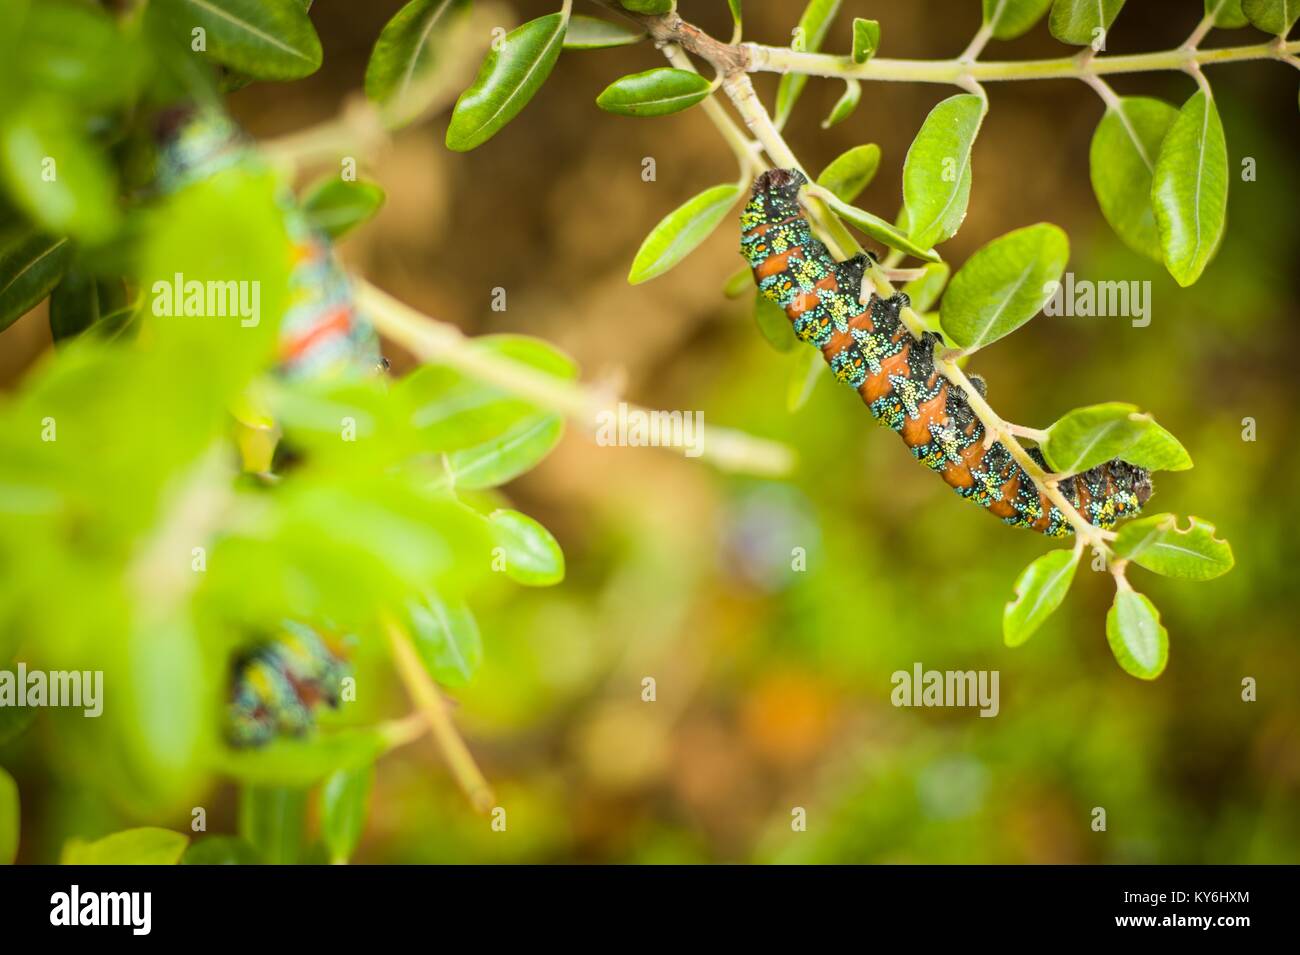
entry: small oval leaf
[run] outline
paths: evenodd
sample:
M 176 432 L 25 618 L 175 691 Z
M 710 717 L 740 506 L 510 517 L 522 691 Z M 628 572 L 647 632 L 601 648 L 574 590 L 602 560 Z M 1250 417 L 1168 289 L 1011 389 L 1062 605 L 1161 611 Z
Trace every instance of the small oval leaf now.
M 374 773 L 373 765 L 350 770 L 340 770 L 327 779 L 321 791 L 321 835 L 329 854 L 330 861 L 336 863 L 346 862 L 356 849 L 365 826 L 368 799 Z
M 798 350 L 790 366 L 786 397 L 787 410 L 791 413 L 796 412 L 806 404 L 826 365 L 820 351 L 814 348 L 804 348 Z
M 1029 31 L 1043 16 L 1053 0 L 983 0 L 983 22 L 990 27 L 992 36 L 1000 40 L 1014 39 Z
M 383 204 L 386 198 L 384 190 L 376 183 L 359 180 L 350 181 L 331 176 L 319 183 L 308 192 L 302 203 L 302 208 L 312 226 L 335 240 L 374 215 Z
M 496 545 L 504 550 L 504 572 L 513 580 L 526 586 L 550 586 L 562 582 L 565 572 L 564 555 L 558 543 L 546 528 L 531 517 L 511 509 L 498 509 L 490 515 Z
M 823 129 L 827 129 L 841 122 L 854 112 L 861 98 L 861 83 L 855 79 L 849 78 L 846 82 L 846 89 L 821 125 Z
M 855 18 L 853 22 L 853 36 L 851 52 L 851 57 L 854 63 L 861 64 L 868 62 L 875 54 L 879 46 L 881 32 L 879 23 L 875 20 L 860 18 Z
M 756 294 L 753 311 L 755 321 L 765 340 L 779 352 L 788 352 L 798 343 L 789 320 L 784 311 L 775 302 L 761 294 Z
M 382 105 L 401 103 L 421 81 L 429 75 L 436 65 L 439 39 L 453 22 L 470 8 L 470 0 L 410 0 L 386 24 L 376 41 L 366 68 L 364 87 L 367 98 Z
M 919 245 L 929 248 L 955 234 L 965 218 L 972 180 L 971 152 L 984 115 L 985 101 L 975 94 L 958 94 L 942 101 L 931 110 L 906 154 L 903 173 L 903 195 L 910 228 L 909 235 Z
M 1049 28 L 1052 35 L 1063 42 L 1076 45 L 1092 45 L 1095 49 L 1104 50 L 1106 34 L 1126 0 L 1054 0 L 1049 21 Z
M 1215 537 L 1214 525 L 1192 516 L 1187 530 L 1179 529 L 1176 515 L 1165 513 L 1127 523 L 1121 528 L 1113 545 L 1116 554 L 1158 574 L 1170 577 L 1194 580 L 1209 580 L 1227 573 L 1235 564 L 1230 544 Z
M 429 674 L 440 684 L 450 687 L 464 686 L 471 682 L 482 663 L 482 641 L 476 620 L 467 606 L 462 603 L 448 603 L 430 592 L 418 601 L 413 601 L 409 608 L 412 641 Z
M 490 50 L 475 81 L 457 100 L 446 134 L 446 146 L 455 151 L 468 151 L 490 139 L 523 109 L 549 75 L 561 53 L 567 18 L 558 12 L 529 21 L 507 34 L 499 48 Z
M 840 6 L 840 0 L 809 0 L 794 33 L 793 48 L 806 52 L 815 52 L 819 50 L 832 21 Z M 807 81 L 807 75 L 787 73 L 780 78 L 773 120 L 778 129 L 784 127 Z
M 1162 142 L 1178 113 L 1177 109 L 1163 101 L 1146 97 L 1123 97 L 1115 107 L 1108 108 L 1095 130 L 1090 149 L 1090 176 L 1093 189 L 1104 216 L 1118 237 L 1132 249 L 1158 262 L 1162 261 L 1161 243 L 1151 196 L 1153 173 Z
M 951 270 L 947 263 L 940 262 L 936 263 L 928 263 L 923 267 L 924 275 L 906 284 L 902 291 L 908 295 L 912 309 L 919 314 L 929 311 L 940 296 L 949 278 Z
M 1180 285 L 1185 287 L 1195 282 L 1217 250 L 1226 222 L 1228 186 L 1227 151 L 1222 126 L 1214 101 L 1202 90 L 1191 97 L 1180 110 L 1163 141 L 1154 171 L 1151 196 L 1165 263 L 1170 273 Z
M 929 262 L 939 262 L 939 255 L 932 249 L 919 245 L 889 222 L 859 208 L 842 201 L 831 192 L 819 188 L 816 194 L 838 215 L 872 238 L 887 246 Z
M 72 256 L 72 247 L 67 238 L 49 236 L 33 231 L 26 231 L 10 239 L 0 246 L 0 331 L 6 328 L 50 294 L 66 271 Z
M 121 831 L 92 842 L 75 839 L 70 840 L 63 849 L 61 863 L 67 865 L 173 865 L 179 861 L 189 842 L 186 835 L 152 826 Z
M 697 195 L 664 217 L 645 238 L 635 257 L 628 278 L 630 284 L 636 285 L 656 277 L 673 268 L 709 236 L 720 223 L 741 195 L 745 187 L 732 183 L 712 187 Z
M 1120 588 L 1106 617 L 1107 640 L 1116 660 L 1127 673 L 1141 679 L 1152 680 L 1159 676 L 1166 666 L 1168 655 L 1168 633 L 1161 623 L 1158 610 L 1147 597 L 1130 589 Z
M 1262 31 L 1279 36 L 1287 35 L 1300 15 L 1300 3 L 1295 0 L 1241 0 L 1241 12 L 1255 26 Z
M 481 444 L 446 455 L 446 467 L 455 487 L 467 489 L 479 489 L 499 486 L 532 469 L 554 448 L 563 434 L 564 422 L 559 415 L 546 415 L 527 420 L 499 436 Z
M 711 83 L 701 75 L 692 71 L 673 68 L 656 68 L 641 73 L 624 76 L 608 86 L 597 98 L 596 104 L 605 111 L 627 116 L 648 117 L 664 115 L 683 110 L 700 102 L 711 93 Z
M 564 49 L 597 49 L 630 45 L 639 42 L 647 37 L 646 32 L 629 25 L 583 15 L 572 15 L 565 36 L 563 45 Z
M 830 162 L 818 176 L 816 182 L 833 193 L 844 202 L 851 203 L 873 179 L 880 165 L 881 151 L 877 144 L 871 143 L 849 149 Z
M 297 79 L 314 73 L 322 64 L 321 44 L 303 3 L 298 0 L 158 0 L 189 47 L 192 29 L 201 28 L 205 31 L 207 56 L 254 79 L 273 80 Z
M 1056 550 L 1037 558 L 1026 567 L 1015 583 L 1015 598 L 1005 605 L 1003 615 L 1004 643 L 1011 647 L 1022 645 L 1062 603 L 1073 581 L 1080 554 L 1073 550 Z
M 1049 466 L 1055 473 L 1063 475 L 1076 474 L 1121 455 L 1144 435 L 1151 419 L 1140 414 L 1136 406 L 1127 403 L 1111 402 L 1075 409 L 1063 416 L 1048 429 L 1048 436 L 1040 446 Z
M 1063 230 L 1049 223 L 1038 223 L 1006 234 L 985 245 L 970 257 L 950 282 L 941 302 L 941 322 L 945 334 L 960 347 L 971 351 L 985 346 L 1014 331 L 1034 317 L 1050 298 L 1053 284 L 1059 281 L 1069 257 L 1069 241 Z

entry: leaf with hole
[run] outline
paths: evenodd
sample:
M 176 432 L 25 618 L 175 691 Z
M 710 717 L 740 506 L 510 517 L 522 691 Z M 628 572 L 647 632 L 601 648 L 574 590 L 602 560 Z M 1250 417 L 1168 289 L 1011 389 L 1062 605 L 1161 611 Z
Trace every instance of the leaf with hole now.
M 1209 580 L 1227 573 L 1235 564 L 1230 543 L 1215 537 L 1215 526 L 1194 516 L 1190 518 L 1187 529 L 1179 529 L 1176 515 L 1165 513 L 1129 522 L 1121 528 L 1112 546 L 1119 557 L 1130 560 L 1146 569 L 1164 576 L 1194 580 Z

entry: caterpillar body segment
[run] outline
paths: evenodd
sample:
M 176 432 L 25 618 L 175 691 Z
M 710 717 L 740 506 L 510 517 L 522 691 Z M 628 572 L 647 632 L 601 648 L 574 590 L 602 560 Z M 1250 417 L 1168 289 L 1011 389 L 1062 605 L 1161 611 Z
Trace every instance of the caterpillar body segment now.
M 898 433 L 920 462 L 940 474 L 956 492 L 1011 524 L 1056 537 L 1069 536 L 1073 527 L 1034 485 L 1028 474 L 1001 442 L 986 442 L 986 432 L 961 389 L 952 385 L 934 366 L 934 348 L 941 343 L 932 332 L 915 339 L 898 315 L 908 300 L 902 293 L 886 300 L 873 293 L 865 304 L 861 300 L 862 282 L 869 261 L 862 255 L 837 263 L 813 234 L 796 196 L 807 180 L 798 170 L 773 169 L 759 176 L 741 218 L 741 251 L 751 267 L 760 292 L 784 309 L 798 338 L 821 351 L 836 379 L 856 390 L 879 423 Z M 1059 491 L 1091 523 L 1105 529 L 1140 510 L 1152 492 L 1148 471 L 1116 459 L 1060 482 Z M 1030 454 L 1042 466 L 1041 452 L 1031 448 Z M 982 395 L 983 381 L 975 383 Z

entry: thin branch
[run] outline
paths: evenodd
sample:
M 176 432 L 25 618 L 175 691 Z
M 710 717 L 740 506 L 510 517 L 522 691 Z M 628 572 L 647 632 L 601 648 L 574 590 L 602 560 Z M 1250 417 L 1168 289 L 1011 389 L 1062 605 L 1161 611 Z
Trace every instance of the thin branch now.
M 353 291 L 359 308 L 365 312 L 379 332 L 422 359 L 446 365 L 569 418 L 586 432 L 595 432 L 601 412 L 616 410 L 618 396 L 546 374 L 529 365 L 481 350 L 456 327 L 427 317 L 365 281 L 356 278 Z M 724 470 L 768 476 L 781 476 L 793 469 L 794 453 L 787 445 L 752 436 L 737 430 L 703 425 L 700 454 Z M 654 413 L 629 404 L 629 412 Z
M 755 72 L 795 73 L 844 79 L 925 82 L 959 85 L 966 78 L 980 82 L 1069 78 L 1080 79 L 1084 76 L 1187 69 L 1189 63 L 1204 65 L 1265 59 L 1282 59 L 1285 54 L 1300 52 L 1300 40 L 1287 43 L 1268 42 L 1254 45 L 1213 49 L 1179 49 L 1141 54 L 1084 57 L 1076 56 L 1037 60 L 964 62 L 958 59 L 932 61 L 882 58 L 874 58 L 863 64 L 855 64 L 849 56 L 795 51 L 791 49 L 750 43 L 741 44 L 749 70 Z
M 486 813 L 491 810 L 495 802 L 494 794 L 452 721 L 444 699 L 425 669 L 409 636 L 395 618 L 389 617 L 384 620 L 384 628 L 389 638 L 397 671 L 409 694 L 429 728 L 454 778 L 477 812 Z

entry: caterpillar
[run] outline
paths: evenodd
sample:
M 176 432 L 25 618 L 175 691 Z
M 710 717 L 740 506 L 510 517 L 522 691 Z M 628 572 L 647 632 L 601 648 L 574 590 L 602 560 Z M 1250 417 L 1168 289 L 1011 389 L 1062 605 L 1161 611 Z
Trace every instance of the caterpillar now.
M 239 747 L 260 746 L 279 735 L 301 736 L 314 726 L 314 707 L 322 703 L 334 708 L 340 703 L 340 684 L 347 672 L 346 666 L 311 626 L 292 620 L 282 623 L 282 633 L 257 644 L 234 660 L 230 696 L 225 722 L 227 738 L 232 745 Z
M 867 304 L 861 303 L 862 280 L 871 261 L 863 254 L 838 263 L 813 233 L 796 197 L 807 180 L 798 169 L 774 169 L 759 175 L 741 218 L 741 252 L 750 266 L 760 292 L 785 310 L 797 338 L 821 351 L 836 379 L 856 389 L 877 421 L 899 434 L 917 459 L 940 475 L 959 495 L 992 512 L 1008 524 L 1061 538 L 1074 532 L 1066 517 L 1039 491 L 1028 474 L 1000 441 L 986 442 L 986 432 L 964 393 L 935 368 L 934 349 L 942 341 L 930 331 L 917 340 L 899 317 L 910 301 L 903 293 L 884 299 L 873 292 Z M 1138 513 L 1153 492 L 1149 472 L 1117 458 L 1059 482 L 1060 493 L 1093 525 L 1109 529 L 1121 518 Z M 1040 450 L 1027 451 L 1040 466 L 1046 466 Z M 981 396 L 987 390 L 981 379 L 973 379 Z
M 305 378 L 342 372 L 364 372 L 388 367 L 379 350 L 379 340 L 370 322 L 355 306 L 346 274 L 336 261 L 329 238 L 313 227 L 287 187 L 278 200 L 291 245 L 290 304 L 280 324 L 276 372 L 287 378 Z M 154 188 L 161 194 L 173 193 L 196 181 L 237 165 L 260 167 L 261 161 L 237 125 L 220 112 L 180 107 L 162 113 L 157 124 L 158 156 Z
M 371 323 L 355 306 L 346 274 L 336 261 L 329 238 L 313 227 L 287 187 L 277 198 L 291 246 L 290 303 L 280 324 L 275 373 L 289 380 L 331 375 L 368 374 L 388 368 Z M 339 685 L 347 666 L 311 625 L 286 619 L 275 636 L 259 642 L 233 660 L 225 722 L 226 739 L 235 747 L 260 747 L 279 735 L 302 736 L 315 725 L 314 711 L 321 703 L 334 707 L 339 704 Z M 161 114 L 158 125 L 158 158 L 154 181 L 154 191 L 163 196 L 232 167 L 260 168 L 261 161 L 236 124 L 220 112 L 182 107 Z M 279 432 L 269 431 L 270 448 L 263 447 L 256 430 L 251 444 L 243 445 L 246 467 L 256 472 L 268 470 Z

